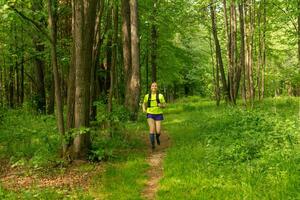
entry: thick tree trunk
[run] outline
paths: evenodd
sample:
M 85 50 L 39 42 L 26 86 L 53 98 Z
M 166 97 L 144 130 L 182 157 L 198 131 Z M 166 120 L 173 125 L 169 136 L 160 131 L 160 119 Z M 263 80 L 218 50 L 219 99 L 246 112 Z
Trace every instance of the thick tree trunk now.
M 97 0 L 78 0 L 74 2 L 75 10 L 74 29 L 75 55 L 74 53 L 75 65 L 75 128 L 80 129 L 84 128 L 89 126 L 90 94 L 90 83 L 92 60 L 92 53 L 93 47 L 94 33 L 96 13 L 96 6 Z M 73 156 L 75 159 L 80 158 L 85 158 L 87 154 L 90 143 L 90 135 L 88 130 L 77 132 L 77 135 L 74 140 L 73 152 Z
M 138 22 L 138 9 L 137 0 L 130 0 L 130 9 L 131 35 L 131 53 L 132 59 L 131 57 L 132 65 L 132 73 L 130 78 L 129 93 L 129 111 L 130 109 L 132 115 L 131 116 L 132 120 L 136 120 L 137 118 L 138 110 L 139 106 L 140 90 L 140 61 L 139 57 L 140 57 L 139 43 Z
M 222 86 L 224 96 L 226 101 L 228 101 L 230 98 L 228 91 L 228 86 L 226 81 L 225 72 L 223 64 L 221 49 L 218 37 L 216 24 L 215 9 L 214 4 L 214 0 L 212 0 L 211 3 L 210 10 L 211 14 L 212 26 L 212 31 L 214 39 L 215 44 L 216 56 L 217 65 L 218 65 L 220 70 L 221 76 L 221 80 L 223 87 Z
M 129 97 L 130 93 L 129 91 L 131 72 L 132 68 L 131 59 L 131 39 L 130 20 L 130 11 L 129 0 L 122 0 L 122 33 L 123 53 L 123 57 L 124 73 L 125 93 L 125 107 L 129 108 Z
M 67 149 L 65 144 L 64 143 L 64 136 L 65 132 L 63 114 L 63 107 L 61 89 L 60 78 L 58 66 L 57 61 L 57 0 L 48 0 L 48 6 L 49 22 L 50 34 L 51 42 L 50 40 L 51 48 L 51 61 L 54 79 L 55 87 L 55 98 L 57 109 L 56 113 L 57 123 L 58 129 L 61 135 L 61 141 L 63 150 L 61 155 L 65 156 L 66 152 Z

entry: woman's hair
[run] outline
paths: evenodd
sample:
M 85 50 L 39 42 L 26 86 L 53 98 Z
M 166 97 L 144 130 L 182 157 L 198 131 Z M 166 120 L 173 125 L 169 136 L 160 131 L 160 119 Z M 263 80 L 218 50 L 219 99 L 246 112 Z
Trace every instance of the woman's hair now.
M 151 83 L 150 86 L 151 88 L 152 84 L 156 83 L 154 84 L 158 85 L 159 84 L 155 81 Z

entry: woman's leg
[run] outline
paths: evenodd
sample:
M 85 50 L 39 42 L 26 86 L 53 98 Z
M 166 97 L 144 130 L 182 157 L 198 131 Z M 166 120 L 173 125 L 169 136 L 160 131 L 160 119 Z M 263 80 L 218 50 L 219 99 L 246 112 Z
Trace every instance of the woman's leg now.
M 161 121 L 155 121 L 156 132 L 156 136 L 157 144 L 160 145 L 160 139 L 159 139 L 161 132 Z
M 149 129 L 149 134 L 150 132 L 149 136 L 152 147 L 153 150 L 155 147 L 155 136 L 154 138 L 155 130 L 155 123 L 154 119 L 150 118 L 148 118 L 147 121 L 148 121 Z

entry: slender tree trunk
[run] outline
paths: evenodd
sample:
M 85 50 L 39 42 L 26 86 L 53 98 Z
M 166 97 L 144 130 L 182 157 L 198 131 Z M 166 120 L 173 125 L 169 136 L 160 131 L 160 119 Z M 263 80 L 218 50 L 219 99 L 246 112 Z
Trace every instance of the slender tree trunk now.
M 215 13 L 214 0 L 211 0 L 211 4 L 210 8 L 212 24 L 212 31 L 214 39 L 216 52 L 216 58 L 217 64 L 219 67 L 221 75 L 221 80 L 223 87 L 222 86 L 224 97 L 225 95 L 225 100 L 227 101 L 230 99 L 228 91 L 228 86 L 226 81 L 225 72 L 223 64 L 222 57 L 221 49 L 217 33 L 216 20 Z
M 36 57 L 35 60 L 35 81 L 37 88 L 36 94 L 37 106 L 38 111 L 44 114 L 46 113 L 46 101 L 45 82 L 44 78 L 45 74 L 45 61 L 40 57 Z M 34 35 L 33 40 L 34 46 L 37 53 L 37 54 L 42 55 L 44 54 L 45 46 L 43 43 L 41 36 L 37 35 Z M 39 0 L 35 0 L 32 8 L 34 12 L 40 11 L 42 8 L 42 2 Z M 43 28 L 46 28 L 46 19 L 42 17 L 38 22 L 44 26 Z
M 24 58 L 23 51 L 22 49 L 21 62 L 21 73 L 20 71 L 21 75 L 21 84 L 20 99 L 20 103 L 23 104 L 24 100 Z
M 49 101 L 48 105 L 47 114 L 49 114 L 50 115 L 54 113 L 55 96 L 55 87 L 54 74 L 53 76 L 52 74 L 51 81 L 49 92 Z
M 68 79 L 67 98 L 67 114 L 66 129 L 69 130 L 73 128 L 74 128 L 75 124 L 74 120 L 75 116 L 75 75 L 76 71 L 75 64 L 75 40 L 74 42 L 75 35 L 74 31 L 75 21 L 74 23 L 75 17 L 75 9 L 74 0 L 71 0 L 72 14 L 72 22 L 71 20 L 72 26 L 71 24 L 72 30 L 71 30 L 73 38 L 73 39 L 71 47 L 71 62 L 69 68 Z M 68 141 L 71 142 L 67 145 L 70 146 L 72 141 Z
M 258 99 L 261 100 L 261 82 L 262 66 L 261 68 L 262 60 L 262 50 L 263 52 L 262 45 L 262 39 L 261 34 L 262 36 L 261 25 L 261 13 L 262 2 L 259 2 L 259 9 L 257 15 L 258 33 L 258 47 L 257 64 L 257 85 Z
M 227 0 L 223 0 L 223 5 L 225 30 L 226 34 L 227 42 L 226 49 L 227 49 L 226 53 L 227 57 L 228 73 L 227 75 L 228 79 L 228 88 L 226 88 L 227 90 L 229 100 L 232 102 L 232 89 L 231 91 L 233 79 L 232 76 L 232 68 L 233 68 L 231 60 L 232 55 L 231 54 L 231 36 L 232 32 L 231 27 L 232 23 L 231 20 L 232 18 L 230 13 L 230 20 L 228 24 L 228 17 L 227 4 Z M 216 14 L 214 14 L 215 16 L 216 19 Z M 229 27 L 230 25 L 230 29 Z M 216 22 L 215 23 L 216 25 Z M 216 28 L 217 30 L 217 27 Z
M 242 96 L 243 102 L 245 106 L 247 105 L 246 94 L 246 81 L 245 64 L 245 31 L 244 8 L 244 4 L 242 1 L 239 5 L 239 9 L 240 25 L 241 42 L 240 51 L 240 67 L 242 71 Z
M 97 2 L 97 14 L 95 26 L 94 43 L 93 47 L 92 60 L 91 80 L 91 84 L 90 91 L 91 92 L 90 103 L 91 108 L 90 109 L 90 117 L 93 122 L 96 118 L 97 112 L 97 107 L 93 104 L 96 100 L 99 95 L 97 75 L 97 68 L 99 68 L 99 62 L 100 50 L 102 43 L 101 32 L 102 34 L 101 24 L 103 16 L 104 4 L 104 0 L 101 0 Z
M 145 69 L 146 75 L 145 73 L 146 83 L 145 87 L 146 89 L 147 94 L 149 91 L 149 45 L 150 47 L 149 40 L 149 36 L 150 28 L 147 28 L 147 37 L 146 35 L 147 39 L 146 50 L 145 68 L 147 69 Z
M 157 80 L 157 46 L 158 34 L 156 18 L 157 12 L 157 0 L 152 0 L 153 2 L 152 17 L 151 34 L 151 60 L 152 78 L 152 82 L 156 82 Z
M 4 66 L 0 65 L 0 106 L 3 107 L 4 105 L 4 97 L 3 99 L 4 95 L 4 91 L 3 88 L 4 90 L 3 85 L 4 87 L 3 80 L 3 67 Z
M 216 105 L 219 106 L 220 102 L 220 93 L 219 76 L 219 68 L 218 64 L 214 62 L 214 53 L 213 53 L 214 51 L 212 42 L 212 38 L 211 36 L 210 39 L 210 43 L 211 57 L 212 69 L 213 75 L 214 91 L 215 95 Z M 212 36 L 212 34 L 210 35 Z
M 48 6 L 49 22 L 51 43 L 51 60 L 54 79 L 55 87 L 55 98 L 57 109 L 56 113 L 58 129 L 61 135 L 61 141 L 63 150 L 61 155 L 65 156 L 67 148 L 67 147 L 64 143 L 64 138 L 65 132 L 63 114 L 63 107 L 61 89 L 60 78 L 58 66 L 57 61 L 57 4 L 57 0 L 48 0 Z
M 251 107 L 253 107 L 254 103 L 254 92 L 253 73 L 253 59 L 252 55 L 253 43 L 253 15 L 252 0 L 247 0 L 248 5 L 247 8 L 248 8 L 245 13 L 249 14 L 248 15 L 246 22 L 246 58 L 247 78 L 247 90 L 250 101 Z
M 113 6 L 112 12 L 113 20 L 113 28 L 112 47 L 112 63 L 110 73 L 110 86 L 109 93 L 108 108 L 108 112 L 112 112 L 112 108 L 113 102 L 112 102 L 114 94 L 115 89 L 115 78 L 117 62 L 117 49 L 118 31 L 118 7 L 116 3 L 114 1 Z
M 131 53 L 132 59 L 131 57 L 132 65 L 132 73 L 130 78 L 129 93 L 129 110 L 131 111 L 132 117 L 131 115 L 132 120 L 136 120 L 139 106 L 140 90 L 140 61 L 139 56 L 140 58 L 139 42 L 138 21 L 138 9 L 137 0 L 130 0 L 130 8 L 131 40 Z
M 14 104 L 15 106 L 14 101 L 14 79 L 13 66 L 11 65 L 9 69 L 9 104 L 10 108 L 14 108 Z
M 37 89 L 37 94 L 36 92 L 37 98 L 37 108 L 39 112 L 44 113 L 45 113 L 46 109 L 46 97 L 45 92 L 44 73 L 45 64 L 44 61 L 40 58 L 36 58 L 35 61 L 35 77 Z M 44 51 L 44 45 L 39 42 L 41 41 L 37 40 L 35 43 L 36 51 L 40 54 L 42 54 Z
M 265 77 L 266 61 L 266 2 L 267 1 L 263 0 L 263 27 L 262 44 L 262 66 L 261 83 L 261 99 L 265 98 L 264 97 L 265 85 Z
M 75 65 L 75 128 L 80 129 L 84 128 L 89 126 L 90 96 L 90 86 L 92 59 L 93 42 L 94 38 L 94 33 L 96 13 L 96 0 L 78 0 L 74 2 L 75 10 L 74 29 L 75 55 L 74 53 Z M 75 159 L 80 158 L 85 158 L 87 154 L 90 143 L 90 135 L 88 129 L 85 129 L 85 131 L 78 132 L 74 140 L 73 147 L 73 156 Z
M 229 80 L 230 98 L 232 103 L 235 104 L 236 104 L 236 96 L 238 84 L 239 84 L 237 78 L 238 80 L 238 71 L 236 61 L 236 15 L 236 9 L 235 2 L 233 1 L 231 1 L 230 10 L 230 33 L 229 42 L 230 46 L 229 63 Z
M 298 17 L 297 22 L 298 26 L 297 30 L 298 42 L 298 65 L 300 68 L 300 0 L 298 0 L 298 10 L 297 8 L 298 12 Z
M 15 80 L 16 84 L 16 96 L 15 94 L 16 103 L 19 107 L 20 103 L 20 82 L 19 69 L 17 61 L 16 60 L 15 69 L 15 76 L 16 82 Z

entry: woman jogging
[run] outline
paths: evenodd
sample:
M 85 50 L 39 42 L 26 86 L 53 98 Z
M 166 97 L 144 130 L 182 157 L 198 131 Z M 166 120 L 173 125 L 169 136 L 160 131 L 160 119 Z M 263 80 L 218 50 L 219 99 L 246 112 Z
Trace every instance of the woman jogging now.
M 145 95 L 143 103 L 143 112 L 148 114 L 147 115 L 147 119 L 149 127 L 150 134 L 149 136 L 151 144 L 153 151 L 155 148 L 155 135 L 156 137 L 156 141 L 159 146 L 160 144 L 160 139 L 159 139 L 161 132 L 161 122 L 163 119 L 163 113 L 162 108 L 165 108 L 166 104 L 165 100 L 163 96 L 163 95 L 158 93 L 157 83 L 153 82 L 151 85 L 151 91 L 149 94 Z

